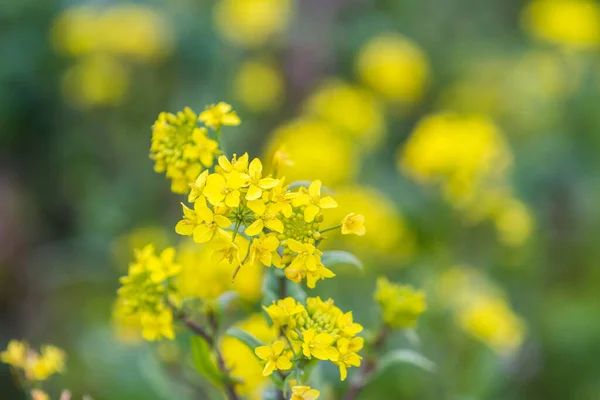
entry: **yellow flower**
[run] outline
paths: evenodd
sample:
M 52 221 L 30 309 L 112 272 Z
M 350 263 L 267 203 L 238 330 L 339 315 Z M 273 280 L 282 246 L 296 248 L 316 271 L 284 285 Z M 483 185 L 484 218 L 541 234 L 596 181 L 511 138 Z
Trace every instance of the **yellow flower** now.
M 239 206 L 240 202 L 241 191 L 240 190 L 247 182 L 240 173 L 236 171 L 231 171 L 226 176 L 216 173 L 210 174 L 207 178 L 206 185 L 203 193 L 212 205 L 216 205 L 224 201 L 224 202 L 228 207 L 235 208 Z
M 31 391 L 31 394 L 32 400 L 50 400 L 50 399 L 49 395 L 45 392 L 41 390 L 37 389 L 35 389 Z
M 364 343 L 364 339 L 360 337 L 356 337 L 351 339 L 341 338 L 337 341 L 337 349 L 339 353 L 339 358 L 336 363 L 340 370 L 340 380 L 343 381 L 347 378 L 347 368 L 352 366 L 356 367 L 360 366 L 361 358 L 357 353 L 363 348 Z
M 247 200 L 255 200 L 261 198 L 263 194 L 263 190 L 269 189 L 273 188 L 279 184 L 279 180 L 277 179 L 266 177 L 268 178 L 262 178 L 262 171 L 263 167 L 261 162 L 257 157 L 250 163 L 248 171 L 250 179 L 250 185 L 247 192 L 246 197 Z
M 302 193 L 293 199 L 292 204 L 295 206 L 306 205 L 304 212 L 304 217 L 306 222 L 312 222 L 320 211 L 323 209 L 337 208 L 337 204 L 334 199 L 328 196 L 321 199 L 321 188 L 322 184 L 320 180 L 315 180 L 310 185 L 308 189 L 308 193 Z
M 212 239 L 218 230 L 221 234 L 227 235 L 223 229 L 227 228 L 231 225 L 231 221 L 222 215 L 216 214 L 208 207 L 203 197 L 200 197 L 194 204 L 194 211 L 183 204 L 183 220 L 179 221 L 174 230 L 179 234 L 186 236 L 193 235 L 194 241 L 198 243 L 205 243 Z
M 523 244 L 531 236 L 534 226 L 533 218 L 529 209 L 520 200 L 510 198 L 503 202 L 499 209 L 495 214 L 494 218 L 494 222 L 501 241 L 510 246 L 518 246 Z
M 314 244 L 308 243 L 301 243 L 291 238 L 286 240 L 286 244 L 289 250 L 297 254 L 293 259 L 289 266 L 285 268 L 286 277 L 294 282 L 299 282 L 306 277 L 307 279 L 307 287 L 314 288 L 317 280 L 335 277 L 335 274 L 323 265 L 320 258 L 321 252 L 315 248 Z
M 501 297 L 489 296 L 484 295 L 475 297 L 472 299 L 469 306 L 459 312 L 457 316 L 459 323 L 464 330 L 476 338 L 487 344 L 495 351 L 501 354 L 509 353 L 519 348 L 522 343 L 525 330 L 524 323 L 509 307 Z
M 208 106 L 199 116 L 199 121 L 203 122 L 207 126 L 218 130 L 222 125 L 229 126 L 238 126 L 241 122 L 235 111 L 232 111 L 231 105 L 223 102 L 217 103 L 219 104 Z
M 27 343 L 20 341 L 15 340 L 11 340 L 8 344 L 7 349 L 0 354 L 0 361 L 4 363 L 12 366 L 18 368 L 23 368 L 25 364 L 28 348 Z
M 262 232 L 265 227 L 273 231 L 281 233 L 284 231 L 284 226 L 282 222 L 278 217 L 278 209 L 275 205 L 271 204 L 267 207 L 261 199 L 248 201 L 247 207 L 255 213 L 255 221 L 245 229 L 245 233 L 249 236 L 255 236 Z
M 275 325 L 280 326 L 288 325 L 293 328 L 295 324 L 294 316 L 306 310 L 301 304 L 297 303 L 295 299 L 289 297 L 287 298 L 278 300 L 276 304 L 273 304 L 267 307 L 263 307 Z
M 353 337 L 357 334 L 361 332 L 363 329 L 362 325 L 353 322 L 353 315 L 351 311 L 346 313 L 339 316 L 337 320 L 337 325 L 340 330 L 345 336 L 349 337 Z
M 319 391 L 315 389 L 312 389 L 308 386 L 292 386 L 292 395 L 290 400 L 317 400 L 320 395 Z
M 160 173 L 165 172 L 167 177 L 172 180 L 172 190 L 177 193 L 186 193 L 190 188 L 190 183 L 197 179 L 202 170 L 213 165 L 214 159 L 220 152 L 217 142 L 208 138 L 206 128 L 197 128 L 197 116 L 191 109 L 187 108 L 176 114 L 162 112 L 152 127 L 152 141 L 150 157 L 155 161 L 155 171 Z
M 339 357 L 339 352 L 332 346 L 336 340 L 329 333 L 317 333 L 312 329 L 308 329 L 302 332 L 302 351 L 305 357 L 309 358 L 315 357 L 321 360 L 328 360 L 337 361 Z
M 359 236 L 363 236 L 366 231 L 364 224 L 365 219 L 363 215 L 352 213 L 348 213 L 344 218 L 341 223 L 341 233 L 344 235 L 351 234 L 355 234 Z
M 264 235 L 266 236 L 254 238 L 250 246 L 250 254 L 248 258 L 248 263 L 252 264 L 259 261 L 265 266 L 269 267 L 273 265 L 279 268 L 281 267 L 281 258 L 277 252 L 277 248 L 279 247 L 279 240 L 273 235 Z
M 289 21 L 292 8 L 292 4 L 291 0 L 222 0 L 217 4 L 214 15 L 216 26 L 225 38 L 238 45 L 246 47 L 257 47 L 266 43 L 270 38 L 282 33 L 287 26 Z
M 279 105 L 282 98 L 284 86 L 284 80 L 281 71 L 274 65 L 262 61 L 253 60 L 242 63 L 233 80 L 233 90 L 237 100 L 247 108 L 255 112 L 259 112 L 271 110 L 275 108 Z
M 273 172 L 273 176 L 278 176 L 278 172 L 284 167 L 290 167 L 294 166 L 294 161 L 291 159 L 289 154 L 286 149 L 286 145 L 282 145 L 274 151 L 271 160 L 271 165 Z M 280 180 L 283 181 L 284 179 Z
M 63 350 L 51 345 L 41 347 L 41 355 L 34 353 L 29 355 L 28 365 L 26 367 L 26 377 L 31 380 L 42 381 L 48 379 L 52 374 L 64 372 L 66 356 Z
M 327 82 L 318 88 L 308 99 L 305 105 L 307 115 L 326 122 L 334 128 L 338 134 L 353 142 L 357 142 L 361 149 L 371 150 L 382 140 L 385 134 L 385 128 L 384 113 L 382 107 L 370 92 L 359 87 L 342 81 L 335 80 Z
M 286 345 L 283 340 L 277 340 L 268 346 L 260 346 L 255 349 L 255 353 L 261 360 L 266 361 L 262 376 L 270 376 L 274 370 L 287 370 L 291 368 L 292 364 L 290 360 L 291 351 L 284 352 Z
M 522 21 L 525 28 L 535 38 L 559 44 L 569 48 L 578 49 L 595 48 L 600 42 L 600 6 L 592 0 L 534 0 L 527 5 L 523 12 Z
M 218 160 L 219 166 L 223 171 L 227 173 L 235 171 L 242 173 L 248 172 L 248 166 L 249 158 L 248 153 L 244 153 L 239 159 L 236 154 L 233 154 L 231 161 L 228 160 L 226 156 L 220 156 Z
M 173 320 L 172 312 L 168 309 L 163 309 L 157 313 L 143 312 L 140 319 L 142 330 L 142 335 L 146 340 L 151 341 L 159 340 L 163 337 L 173 340 L 174 339 Z
M 411 286 L 403 286 L 390 283 L 385 277 L 380 277 L 377 281 L 377 288 L 374 297 L 382 309 L 384 322 L 389 326 L 393 328 L 410 328 L 415 325 L 418 317 L 426 310 L 427 306 L 425 300 L 424 292 L 416 291 Z
M 356 69 L 363 82 L 389 100 L 413 103 L 419 100 L 423 95 L 429 76 L 429 66 L 427 58 L 421 48 L 409 39 L 397 34 L 387 33 L 373 38 L 361 49 L 356 62 Z
M 188 195 L 188 202 L 193 203 L 200 197 L 203 196 L 203 192 L 206 185 L 207 178 L 209 174 L 209 170 L 205 170 L 200 174 L 194 182 L 190 184 L 190 192 Z
M 300 119 L 285 123 L 274 130 L 269 141 L 267 154 L 269 158 L 284 145 L 290 158 L 294 161 L 293 167 L 288 165 L 283 165 L 277 170 L 278 176 L 283 175 L 291 182 L 298 180 L 309 180 L 320 179 L 326 181 L 331 186 L 352 180 L 358 171 L 359 163 L 356 162 L 358 153 L 355 145 L 340 135 L 336 129 L 325 122 L 312 119 Z

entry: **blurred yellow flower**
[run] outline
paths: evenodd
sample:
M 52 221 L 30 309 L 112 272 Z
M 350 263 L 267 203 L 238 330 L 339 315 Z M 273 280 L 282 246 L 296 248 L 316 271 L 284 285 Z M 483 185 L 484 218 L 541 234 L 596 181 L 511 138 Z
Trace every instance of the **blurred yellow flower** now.
M 383 109 L 374 97 L 367 91 L 357 86 L 337 80 L 333 80 L 322 84 L 307 100 L 304 108 L 308 116 L 323 120 L 329 124 L 341 134 L 347 136 L 350 140 L 359 142 L 362 148 L 371 149 L 381 142 L 385 134 L 385 125 Z
M 7 349 L 0 354 L 0 360 L 1 362 L 12 366 L 18 368 L 23 368 L 26 362 L 26 358 L 28 349 L 26 343 L 16 340 L 11 340 L 8 344 Z
M 31 391 L 31 394 L 32 400 L 50 400 L 50 398 L 48 394 L 41 390 L 35 389 Z
M 317 400 L 320 395 L 319 391 L 315 389 L 312 389 L 308 386 L 292 386 L 292 395 L 290 400 Z
M 262 277 L 264 266 L 254 263 L 245 263 L 239 273 L 241 279 L 237 279 L 232 283 L 232 275 L 238 264 L 236 260 L 229 260 L 225 259 L 218 262 L 212 257 L 213 245 L 209 244 L 200 246 L 190 241 L 186 241 L 178 247 L 178 262 L 183 269 L 177 282 L 182 298 L 198 298 L 210 303 L 216 300 L 219 295 L 231 290 L 236 291 L 242 299 L 251 302 L 257 301 L 261 296 Z M 242 258 L 247 254 L 249 244 L 248 240 L 241 235 L 237 235 L 235 242 Z
M 511 198 L 506 200 L 498 209 L 494 217 L 494 222 L 501 241 L 506 244 L 512 246 L 517 246 L 521 245 L 531 236 L 534 226 L 534 221 L 529 209 L 519 200 Z
M 365 44 L 358 56 L 356 64 L 357 73 L 364 83 L 389 100 L 413 103 L 417 101 L 422 97 L 429 78 L 429 64 L 424 52 L 416 43 L 401 35 L 393 33 L 386 33 L 375 37 Z
M 457 323 L 465 332 L 489 346 L 499 354 L 508 354 L 518 349 L 523 342 L 526 330 L 525 322 L 516 314 L 511 309 L 502 290 L 496 286 L 480 272 L 471 268 L 457 266 L 446 271 L 438 278 L 437 289 L 441 302 L 453 311 Z
M 251 60 L 243 63 L 237 72 L 233 80 L 233 91 L 236 99 L 247 108 L 254 112 L 261 112 L 273 109 L 277 107 L 282 99 L 284 87 L 284 80 L 281 71 L 272 64 L 266 62 L 255 60 Z
M 555 43 L 571 49 L 581 49 L 597 47 L 600 42 L 600 5 L 592 0 L 534 0 L 523 9 L 522 22 L 525 29 L 535 38 Z
M 127 68 L 117 59 L 109 55 L 97 53 L 85 56 L 77 60 L 75 64 L 69 67 L 65 72 L 62 78 L 62 84 L 61 88 L 64 96 L 72 105 L 82 108 L 89 108 L 99 106 L 109 106 L 121 104 L 129 88 L 130 74 Z
M 214 15 L 216 26 L 221 34 L 227 39 L 240 46 L 247 47 L 257 47 L 263 45 L 271 38 L 281 33 L 287 28 L 292 10 L 292 0 L 220 0 L 215 7 Z
M 262 389 L 270 382 L 269 378 L 263 376 L 263 369 L 252 350 L 238 340 L 229 336 L 224 336 L 219 344 L 226 364 L 231 370 L 232 376 L 241 379 L 242 382 L 236 386 L 236 390 L 241 396 L 245 396 L 250 400 L 262 400 Z M 251 334 L 264 343 L 269 343 L 277 338 L 277 328 L 269 326 L 262 314 L 253 314 L 245 320 L 237 324 L 238 328 Z
M 351 244 L 353 249 L 374 252 L 380 254 L 392 254 L 399 256 L 407 257 L 413 254 L 415 243 L 414 236 L 409 230 L 404 219 L 397 210 L 395 204 L 382 193 L 375 189 L 370 187 L 355 185 L 349 185 L 336 188 L 334 195 L 339 205 L 337 209 L 329 210 L 322 225 L 329 226 L 337 225 L 347 214 L 355 212 L 361 214 L 371 227 L 377 227 L 377 229 L 370 229 L 361 237 L 346 236 L 343 240 Z M 324 234 L 328 237 L 334 239 L 337 231 L 331 231 Z M 330 247 L 335 245 L 326 240 L 323 245 Z
M 171 52 L 173 39 L 171 27 L 163 17 L 155 10 L 147 6 L 123 3 L 105 8 L 97 8 L 89 6 L 80 6 L 69 8 L 59 15 L 52 27 L 52 37 L 55 48 L 62 53 L 74 56 L 80 56 L 92 53 L 104 53 L 128 56 L 148 61 L 165 57 Z
M 270 155 L 277 151 L 281 146 L 285 146 L 290 159 L 294 161 L 294 166 L 282 165 L 278 173 L 285 176 L 290 183 L 296 180 L 309 180 L 320 179 L 327 185 L 335 185 L 352 179 L 356 174 L 358 165 L 354 146 L 344 138 L 339 136 L 336 130 L 326 123 L 308 119 L 299 119 L 280 126 L 273 132 L 268 148 L 268 154 Z
M 399 152 L 399 165 L 406 174 L 423 183 L 440 183 L 447 199 L 455 206 L 464 206 L 474 201 L 482 188 L 498 181 L 504 182 L 506 171 L 512 162 L 512 156 L 499 129 L 487 117 L 476 115 L 459 115 L 443 113 L 427 116 L 418 123 L 405 145 Z
M 205 110 L 197 118 L 207 126 L 218 130 L 222 125 L 229 126 L 238 126 L 241 122 L 235 111 L 233 111 L 231 105 L 221 102 L 220 103 L 207 106 Z
M 133 344 L 141 342 L 142 338 L 141 333 L 142 327 L 139 315 L 129 312 L 121 299 L 117 298 L 113 305 L 112 314 L 112 325 L 114 329 L 116 338 L 122 343 Z
M 387 326 L 394 328 L 404 329 L 414 327 L 419 316 L 426 311 L 427 307 L 424 293 L 409 286 L 390 283 L 388 279 L 384 277 L 380 277 L 377 281 L 377 286 L 374 297 L 381 307 L 383 315 L 383 319 Z
M 482 295 L 473 298 L 469 306 L 464 308 L 459 312 L 457 317 L 462 328 L 467 332 L 488 345 L 494 350 L 501 354 L 513 351 L 518 348 L 522 344 L 524 333 L 524 324 L 520 318 L 513 312 L 502 298 Z

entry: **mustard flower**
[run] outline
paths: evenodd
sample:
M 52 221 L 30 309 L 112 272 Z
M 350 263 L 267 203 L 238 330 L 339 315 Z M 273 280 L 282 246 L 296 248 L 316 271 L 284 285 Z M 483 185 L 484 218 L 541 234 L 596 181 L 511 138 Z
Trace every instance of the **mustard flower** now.
M 344 235 L 351 234 L 355 234 L 360 236 L 365 235 L 366 231 L 364 224 L 365 219 L 363 215 L 352 213 L 348 213 L 344 218 L 341 223 L 341 233 Z
M 312 389 L 308 386 L 292 386 L 292 395 L 290 400 L 317 400 L 320 395 L 319 391 L 315 389 Z
M 222 125 L 235 126 L 240 124 L 241 122 L 235 111 L 233 111 L 231 105 L 223 102 L 217 103 L 219 104 L 209 106 L 200 114 L 198 119 L 207 126 L 218 130 Z
M 15 340 L 11 340 L 8 344 L 7 349 L 0 354 L 0 361 L 4 363 L 12 366 L 17 368 L 21 368 L 25 365 L 28 348 L 25 342 Z
M 312 329 L 307 329 L 302 334 L 302 352 L 309 359 L 313 357 L 313 356 L 321 360 L 328 360 L 337 361 L 339 357 L 339 352 L 332 346 L 335 341 L 334 337 L 327 333 L 317 333 Z
M 282 340 L 276 340 L 271 345 L 265 346 L 260 346 L 255 349 L 255 353 L 261 360 L 266 361 L 262 376 L 270 376 L 274 370 L 289 370 L 292 366 L 290 359 L 291 355 L 291 351 L 284 351 L 286 346 L 285 342 Z
M 403 286 L 390 283 L 385 277 L 380 277 L 377 282 L 377 287 L 374 298 L 382 308 L 384 322 L 389 326 L 393 328 L 410 328 L 415 325 L 418 317 L 425 311 L 427 307 L 424 293 L 416 290 L 409 286 Z
M 198 243 L 205 243 L 212 239 L 217 232 L 225 235 L 224 229 L 231 225 L 231 221 L 226 217 L 222 215 L 216 214 L 208 207 L 203 197 L 197 199 L 194 205 L 194 211 L 182 203 L 183 211 L 183 219 L 176 225 L 175 229 L 178 234 L 186 236 L 193 235 L 194 241 Z
M 345 338 L 340 338 L 337 342 L 337 350 L 339 354 L 338 360 L 334 363 L 340 368 L 340 377 L 341 381 L 345 380 L 347 376 L 347 368 L 352 366 L 356 367 L 360 366 L 361 358 L 357 353 L 363 348 L 364 343 L 364 339 L 360 337 L 356 337 L 351 339 Z
M 336 208 L 337 204 L 334 199 L 328 196 L 321 199 L 321 188 L 322 184 L 320 180 L 315 180 L 310 185 L 307 193 L 302 193 L 292 200 L 295 206 L 306 205 L 304 212 L 304 217 L 306 222 L 312 222 L 321 209 Z

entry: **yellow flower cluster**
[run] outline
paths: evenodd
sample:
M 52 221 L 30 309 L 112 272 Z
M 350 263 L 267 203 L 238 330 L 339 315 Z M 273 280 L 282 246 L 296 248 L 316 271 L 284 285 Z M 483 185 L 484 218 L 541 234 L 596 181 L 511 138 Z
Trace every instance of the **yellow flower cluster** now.
M 392 328 L 404 329 L 414 327 L 419 316 L 426 311 L 427 307 L 424 293 L 416 290 L 410 286 L 404 286 L 391 283 L 384 277 L 380 277 L 377 282 L 377 287 L 374 296 L 375 300 L 379 303 L 383 313 L 383 319 L 386 325 Z
M 522 344 L 526 330 L 525 323 L 510 307 L 503 292 L 478 271 L 471 268 L 459 267 L 453 267 L 443 274 L 438 283 L 438 290 L 441 300 L 453 311 L 458 325 L 468 334 L 481 341 L 500 354 L 509 354 L 518 349 Z
M 167 177 L 172 180 L 171 190 L 176 193 L 186 193 L 189 189 L 189 185 L 204 169 L 213 165 L 214 159 L 220 153 L 218 142 L 208 137 L 208 130 L 204 127 L 197 127 L 199 117 L 190 109 L 186 108 L 176 114 L 162 112 L 153 126 L 151 152 L 150 156 L 155 162 L 155 171 L 161 173 L 165 172 Z M 228 111 L 228 105 L 222 103 L 201 114 L 201 119 L 208 126 L 235 125 L 240 123 L 235 114 Z
M 66 356 L 63 350 L 51 345 L 42 346 L 40 353 L 30 348 L 26 342 L 11 340 L 8 345 L 6 350 L 0 353 L 0 361 L 9 365 L 15 369 L 23 372 L 25 379 L 33 382 L 46 380 L 52 375 L 56 373 L 63 373 L 65 369 Z
M 292 386 L 292 394 L 290 400 L 316 400 L 320 396 L 320 392 L 318 390 L 310 388 L 309 386 Z
M 135 251 L 135 262 L 131 263 L 129 267 L 128 275 L 120 279 L 121 286 L 118 291 L 121 312 L 125 315 L 130 315 L 138 318 L 142 329 L 142 336 L 149 341 L 159 340 L 163 337 L 174 339 L 173 320 L 173 311 L 169 306 L 168 302 L 178 303 L 176 291 L 171 279 L 180 273 L 181 267 L 174 262 L 175 252 L 174 248 L 167 248 L 160 255 L 156 255 L 154 245 L 148 245 L 142 249 Z
M 277 178 L 269 174 L 264 175 L 262 162 L 257 158 L 250 161 L 247 153 L 239 157 L 235 155 L 230 159 L 223 155 L 219 157 L 213 173 L 208 170 L 201 172 L 190 186 L 188 201 L 194 204 L 192 208 L 183 205 L 183 218 L 174 228 L 179 235 L 192 236 L 196 243 L 210 243 L 214 257 L 241 265 L 261 264 L 268 267 L 273 266 L 284 270 L 286 277 L 294 282 L 306 281 L 308 287 L 315 288 L 316 281 L 333 277 L 334 273 L 325 267 L 321 261 L 322 252 L 316 248 L 323 236 L 319 226 L 323 219 L 322 211 L 338 207 L 334 199 L 322 194 L 322 184 L 318 180 L 311 182 L 308 188 L 302 185 L 295 191 L 285 184 L 285 177 Z M 240 120 L 228 119 L 232 115 L 229 108 L 224 111 L 211 111 L 211 115 L 200 114 L 200 118 L 209 126 L 218 127 L 222 124 L 234 124 Z M 345 233 L 364 234 L 364 216 L 353 214 L 345 219 L 342 227 Z M 248 251 L 242 251 L 235 241 L 238 234 L 243 234 L 251 240 Z M 276 153 L 275 167 L 289 162 L 282 153 Z M 195 116 L 189 109 L 187 121 L 195 120 Z
M 307 298 L 306 307 L 291 297 L 280 300 L 265 308 L 274 325 L 281 329 L 282 338 L 276 340 L 269 345 L 256 348 L 255 353 L 264 363 L 263 375 L 269 375 L 276 370 L 285 371 L 291 369 L 294 364 L 308 362 L 314 358 L 319 360 L 330 361 L 339 367 L 341 381 L 345 380 L 347 376 L 347 368 L 360 366 L 361 358 L 358 354 L 364 344 L 364 338 L 355 336 L 364 329 L 360 324 L 354 322 L 352 312 L 344 313 L 334 305 L 333 300 L 322 301 L 320 297 Z
M 510 245 L 520 245 L 528 238 L 532 228 L 532 222 L 527 208 L 511 194 L 509 179 L 509 168 L 512 163 L 512 155 L 500 131 L 488 118 L 478 115 L 461 115 L 446 113 L 441 113 L 426 117 L 418 123 L 413 133 L 398 155 L 399 166 L 408 175 L 423 183 L 438 183 L 442 188 L 446 199 L 454 206 L 462 210 L 473 221 L 488 219 L 495 222 L 501 240 Z M 518 224 L 517 229 L 511 229 L 513 221 Z

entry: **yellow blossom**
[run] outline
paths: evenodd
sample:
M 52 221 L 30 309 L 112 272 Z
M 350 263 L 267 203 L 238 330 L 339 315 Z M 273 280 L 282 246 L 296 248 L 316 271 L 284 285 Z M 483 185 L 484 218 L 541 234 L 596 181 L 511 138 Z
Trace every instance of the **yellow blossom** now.
M 203 193 L 209 202 L 213 205 L 223 202 L 229 207 L 234 208 L 239 207 L 242 186 L 246 185 L 246 180 L 242 174 L 236 171 L 228 172 L 226 176 L 216 173 L 210 174 L 207 178 L 206 185 Z
M 186 236 L 193 235 L 194 241 L 198 243 L 203 243 L 207 242 L 213 238 L 217 231 L 221 234 L 226 234 L 223 229 L 231 226 L 231 221 L 222 215 L 216 214 L 208 207 L 203 197 L 198 199 L 194 204 L 194 211 L 183 204 L 182 203 L 184 218 L 176 225 L 175 230 L 178 234 Z
M 255 221 L 245 229 L 245 233 L 249 236 L 255 236 L 262 232 L 265 227 L 273 231 L 281 233 L 284 231 L 284 226 L 278 215 L 278 208 L 272 204 L 266 206 L 262 200 L 258 199 L 247 202 L 247 207 L 255 213 Z
M 17 368 L 23 368 L 25 364 L 28 349 L 27 348 L 27 343 L 15 340 L 11 340 L 8 344 L 7 349 L 0 354 L 0 361 L 7 364 Z
M 336 208 L 337 204 L 334 199 L 328 196 L 321 199 L 321 188 L 322 184 L 320 180 L 315 180 L 310 185 L 307 193 L 302 193 L 293 199 L 292 204 L 295 206 L 306 205 L 304 212 L 305 222 L 312 222 L 320 211 L 323 209 Z
M 292 386 L 292 395 L 290 400 L 317 400 L 320 395 L 319 391 L 315 389 L 312 389 L 308 386 Z
M 255 200 L 261 198 L 263 193 L 263 189 L 271 189 L 278 185 L 279 181 L 278 179 L 270 178 L 262 178 L 262 171 L 263 167 L 261 161 L 256 157 L 250 164 L 248 170 L 250 181 L 250 185 L 247 192 L 246 197 L 247 200 Z
M 405 37 L 394 33 L 385 33 L 373 38 L 361 49 L 356 62 L 356 69 L 363 82 L 388 99 L 394 101 L 401 101 L 407 103 L 414 103 L 422 97 L 429 78 L 429 66 L 427 58 L 423 51 L 417 44 Z
M 42 381 L 48 379 L 52 374 L 64 372 L 66 356 L 63 350 L 51 345 L 41 347 L 41 355 L 31 351 L 28 356 L 27 364 L 25 368 L 26 377 L 31 380 L 38 381 Z
M 304 307 L 301 304 L 297 303 L 295 299 L 289 297 L 287 298 L 278 300 L 276 304 L 273 304 L 267 307 L 263 307 L 275 325 L 280 326 L 290 325 L 293 329 L 295 323 L 294 316 L 305 311 Z
M 155 171 L 160 173 L 165 172 L 167 177 L 172 180 L 171 189 L 177 193 L 186 193 L 190 188 L 190 184 L 196 180 L 203 169 L 212 166 L 215 158 L 220 152 L 217 141 L 208 138 L 206 128 L 197 126 L 197 116 L 191 109 L 187 108 L 176 114 L 162 112 L 152 127 L 152 141 L 150 157 L 155 161 Z
M 272 156 L 271 163 L 272 168 L 273 172 L 273 176 L 278 176 L 278 172 L 284 167 L 290 167 L 294 166 L 294 161 L 291 159 L 289 154 L 286 149 L 286 145 L 282 145 L 274 151 Z
M 207 126 L 218 130 L 222 125 L 229 126 L 238 126 L 241 122 L 235 111 L 233 111 L 231 105 L 223 102 L 217 103 L 219 104 L 208 106 L 199 116 L 199 120 Z
M 190 184 L 190 192 L 188 195 L 188 202 L 193 203 L 200 197 L 203 196 L 203 192 L 206 185 L 206 183 L 209 172 L 208 170 L 204 170 L 196 179 L 193 183 Z
M 273 235 L 264 235 L 266 236 L 254 238 L 250 246 L 250 254 L 248 258 L 248 263 L 252 264 L 258 261 L 265 266 L 269 267 L 273 265 L 279 268 L 281 267 L 281 258 L 277 252 L 277 248 L 279 247 L 279 240 Z
M 359 236 L 363 236 L 366 231 L 364 224 L 365 219 L 363 215 L 352 213 L 348 213 L 344 218 L 341 223 L 341 233 L 344 235 L 351 234 L 355 234 Z
M 382 309 L 384 322 L 389 326 L 393 328 L 411 328 L 416 324 L 417 318 L 427 309 L 424 292 L 415 291 L 411 286 L 403 286 L 390 283 L 385 277 L 380 277 L 377 282 L 377 288 L 374 297 Z
M 337 349 L 339 353 L 339 357 L 336 363 L 340 370 L 340 377 L 341 381 L 345 380 L 347 376 L 347 368 L 352 366 L 356 367 L 360 366 L 361 358 L 357 353 L 363 348 L 364 343 L 364 339 L 360 337 L 356 337 L 351 339 L 341 338 L 337 341 Z
M 337 361 L 340 353 L 332 346 L 335 340 L 329 333 L 317 333 L 312 329 L 308 329 L 302 332 L 302 351 L 305 357 L 309 358 L 315 357 L 321 360 L 328 360 Z
M 262 45 L 267 42 L 270 38 L 282 32 L 287 27 L 292 9 L 292 4 L 291 0 L 221 0 L 216 6 L 214 15 L 217 28 L 223 34 L 225 38 L 238 45 L 246 47 L 257 47 Z
M 263 376 L 270 376 L 274 370 L 287 370 L 291 368 L 292 364 L 290 360 L 291 351 L 284 352 L 286 345 L 283 340 L 276 340 L 271 345 L 265 346 L 260 346 L 255 349 L 255 353 L 261 360 L 266 361 L 263 372 Z

